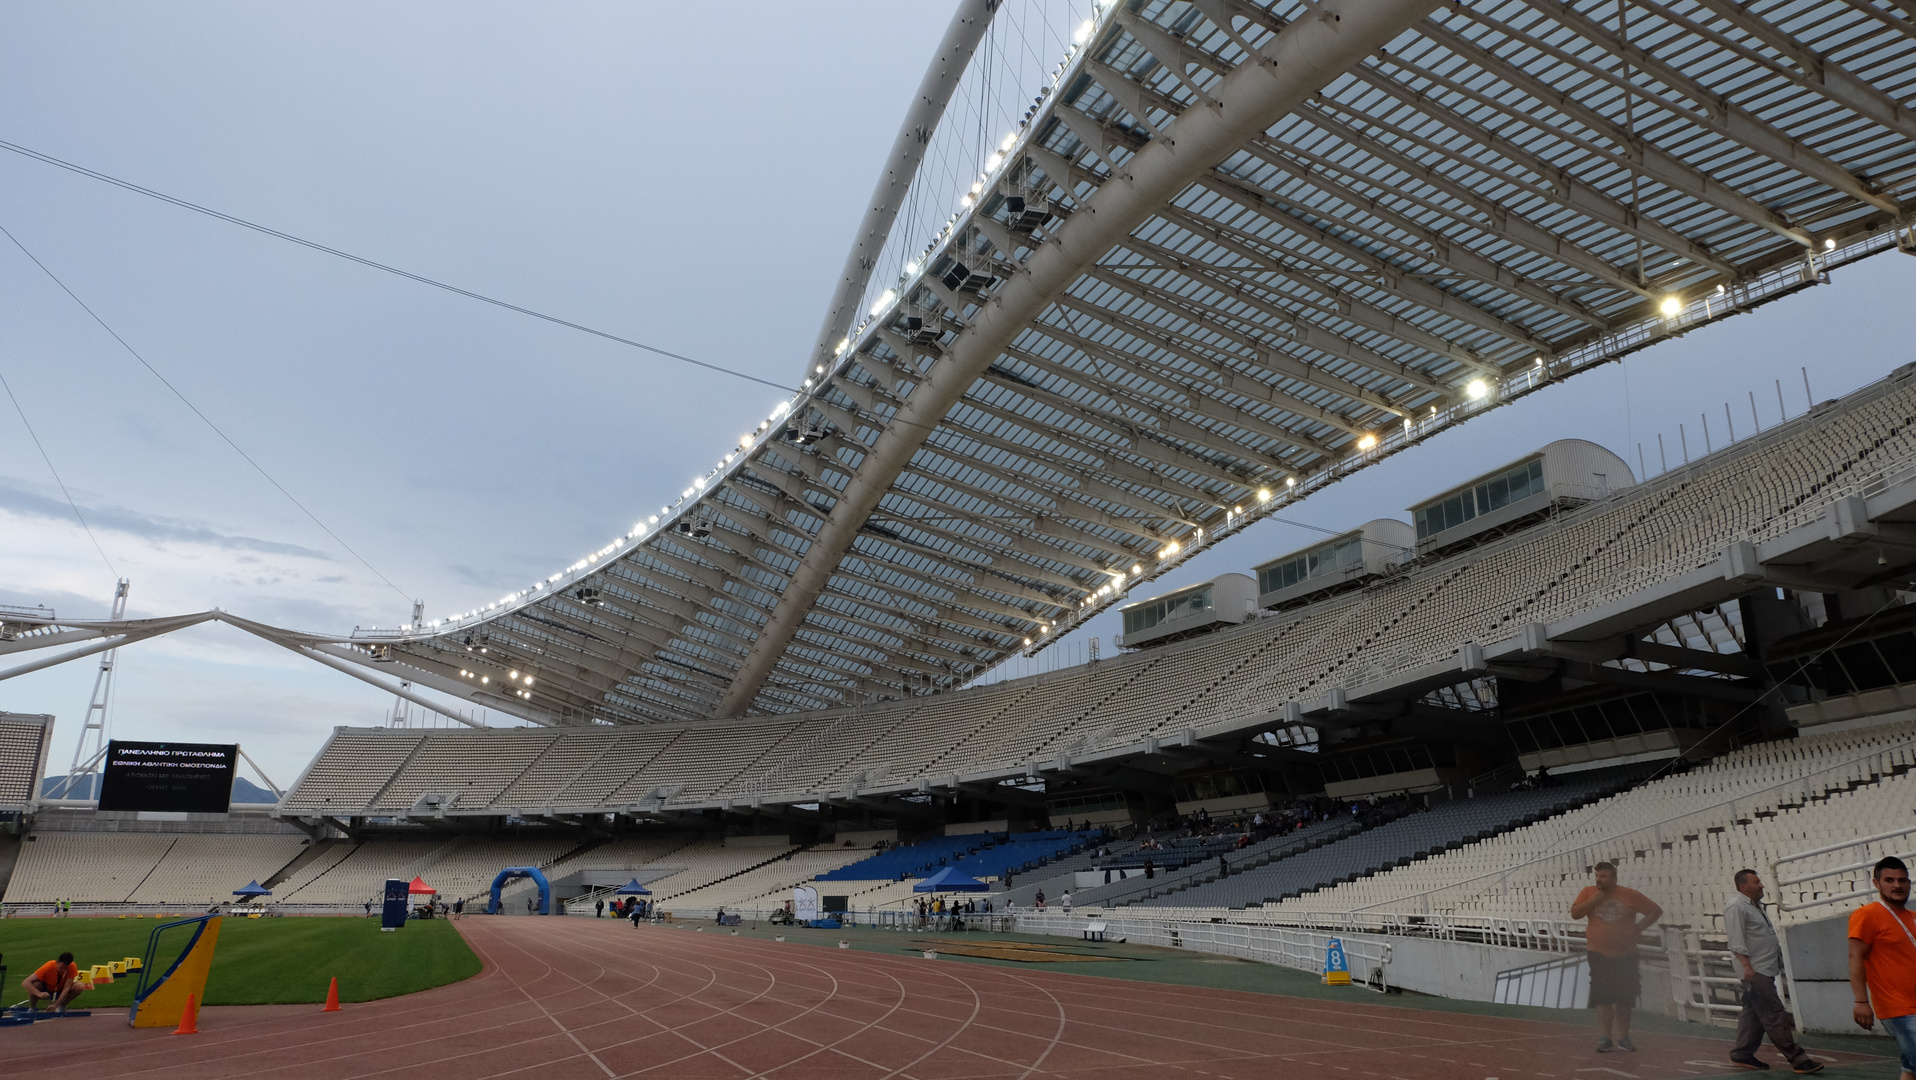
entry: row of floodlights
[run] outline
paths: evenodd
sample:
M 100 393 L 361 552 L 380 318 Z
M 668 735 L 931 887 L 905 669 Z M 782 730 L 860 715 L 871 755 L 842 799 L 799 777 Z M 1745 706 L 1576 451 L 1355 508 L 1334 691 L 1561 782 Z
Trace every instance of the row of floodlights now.
M 480 608 L 439 620 L 401 626 L 401 632 L 412 632 L 479 617 L 521 601 L 613 554 L 624 544 L 641 538 L 674 508 L 706 489 L 728 468 L 760 441 L 827 375 L 827 367 L 821 364 L 803 381 L 799 395 L 776 404 L 766 420 L 739 439 L 739 449 L 726 455 L 712 471 L 694 479 L 676 502 L 635 526 L 630 533 L 543 581 Z M 835 345 L 836 366 L 843 366 L 850 358 L 853 342 L 871 322 L 887 312 L 899 299 L 928 260 L 928 256 L 908 264 L 897 288 L 886 290 L 873 305 L 866 320 Z M 1017 144 L 1018 132 L 1006 134 L 997 152 L 988 159 L 986 169 L 961 201 L 969 208 L 1007 158 L 1009 151 Z M 1679 294 L 1667 294 L 1658 304 L 1658 313 L 1667 320 L 1680 316 L 1687 305 Z M 1493 390 L 1485 379 L 1472 379 L 1464 388 L 1466 399 L 1480 402 L 1490 396 Z M 1080 27 L 1072 48 L 1074 53 L 1096 30 L 1095 16 Z M 1380 441 L 1375 433 L 1365 432 L 1355 441 L 1358 452 L 1374 449 Z M 1116 0 L 1097 0 L 1099 16 L 1114 7 Z M 960 215 L 954 214 L 940 235 L 941 240 L 950 233 Z M 1835 238 L 1825 238 L 1824 251 L 1833 251 L 1837 245 Z M 1104 593 L 1103 589 L 1080 606 L 1088 606 Z M 1726 294 L 1727 286 L 1718 283 L 1715 294 Z M 1173 555 L 1177 549 L 1175 541 L 1165 549 Z M 1069 61 L 1069 54 L 1058 70 L 1062 72 Z M 1170 557 L 1161 552 L 1160 559 Z M 927 251 L 934 250 L 938 240 Z

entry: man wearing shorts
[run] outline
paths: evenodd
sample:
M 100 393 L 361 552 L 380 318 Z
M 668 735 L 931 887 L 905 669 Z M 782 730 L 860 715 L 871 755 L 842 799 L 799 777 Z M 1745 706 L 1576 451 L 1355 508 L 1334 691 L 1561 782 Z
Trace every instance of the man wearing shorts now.
M 1899 1047 L 1902 1080 L 1916 1080 L 1916 916 L 1905 909 L 1911 891 L 1907 864 L 1895 857 L 1885 857 L 1875 865 L 1872 878 L 1879 899 L 1852 913 L 1848 924 L 1849 972 L 1854 1001 L 1853 1018 L 1860 1027 L 1869 1030 L 1879 1018 Z
M 28 992 L 31 1000 L 36 1007 L 44 999 L 50 1008 L 64 1013 L 67 1006 L 81 991 L 77 969 L 72 952 L 61 953 L 57 960 L 44 963 L 21 984 Z
M 1586 944 L 1590 978 L 1589 1003 L 1595 1008 L 1599 1037 L 1596 1048 L 1602 1054 L 1618 1048 L 1634 1052 L 1637 1048 L 1630 1037 L 1631 1014 L 1639 993 L 1638 942 L 1640 934 L 1660 919 L 1663 909 L 1641 893 L 1618 885 L 1616 867 L 1604 861 L 1594 867 L 1594 884 L 1581 890 L 1569 911 L 1572 919 L 1587 919 Z

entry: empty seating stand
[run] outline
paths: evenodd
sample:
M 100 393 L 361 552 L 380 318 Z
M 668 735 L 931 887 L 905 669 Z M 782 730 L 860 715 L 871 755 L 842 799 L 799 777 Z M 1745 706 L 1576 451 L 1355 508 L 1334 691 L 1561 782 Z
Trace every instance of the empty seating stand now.
M 1644 770 L 1627 768 L 1575 775 L 1554 786 L 1445 802 L 1324 846 L 1144 903 L 1148 906 L 1215 908 L 1238 908 L 1293 896 L 1404 864 L 1555 814 L 1625 787 Z

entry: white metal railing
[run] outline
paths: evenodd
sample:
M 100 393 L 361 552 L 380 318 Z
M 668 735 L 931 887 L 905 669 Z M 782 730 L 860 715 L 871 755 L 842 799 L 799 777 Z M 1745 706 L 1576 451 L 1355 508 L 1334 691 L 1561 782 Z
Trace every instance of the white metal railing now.
M 1563 1009 L 1582 1008 L 1588 1004 L 1587 958 L 1581 955 L 1571 955 L 1497 972 L 1492 999 L 1496 1003 Z
M 1018 932 L 1078 938 L 1092 921 L 1103 923 L 1106 937 L 1141 944 L 1180 948 L 1262 962 L 1323 974 L 1329 942 L 1340 934 L 1309 929 L 1219 922 L 1186 922 L 1168 919 L 1141 919 L 1100 916 L 1090 918 L 1076 915 L 1020 913 L 1015 921 Z M 1353 980 L 1380 990 L 1387 988 L 1391 949 L 1389 944 L 1355 939 L 1342 941 Z
M 1793 912 L 1831 904 L 1869 901 L 1876 897 L 1874 888 L 1835 893 L 1794 902 L 1784 901 L 1784 889 L 1873 868 L 1874 863 L 1888 853 L 1908 861 L 1916 858 L 1916 851 L 1888 852 L 1790 877 L 1784 877 L 1784 865 L 1855 850 L 1867 850 L 1886 841 L 1916 833 L 1916 825 L 1901 828 L 1780 857 L 1772 863 L 1772 883 L 1778 893 L 1777 906 L 1780 912 Z
M 1664 953 L 1672 980 L 1672 998 L 1677 1010 L 1677 1019 L 1688 1021 L 1692 1011 L 1700 1012 L 1702 1023 L 1734 1027 L 1741 1012 L 1742 982 L 1721 933 L 1696 928 L 1665 925 L 1659 928 L 1664 940 Z

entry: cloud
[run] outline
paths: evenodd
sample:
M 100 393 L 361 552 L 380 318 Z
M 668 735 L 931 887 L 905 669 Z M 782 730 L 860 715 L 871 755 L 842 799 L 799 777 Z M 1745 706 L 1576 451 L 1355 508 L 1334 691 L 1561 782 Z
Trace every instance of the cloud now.
M 83 505 L 79 508 L 89 526 L 97 530 L 112 530 L 160 543 L 172 542 L 202 545 L 228 550 L 334 561 L 334 555 L 302 546 L 220 531 L 207 525 L 149 515 L 113 506 Z M 74 522 L 73 509 L 62 500 L 17 486 L 0 479 L 0 509 L 21 516 L 68 523 Z

